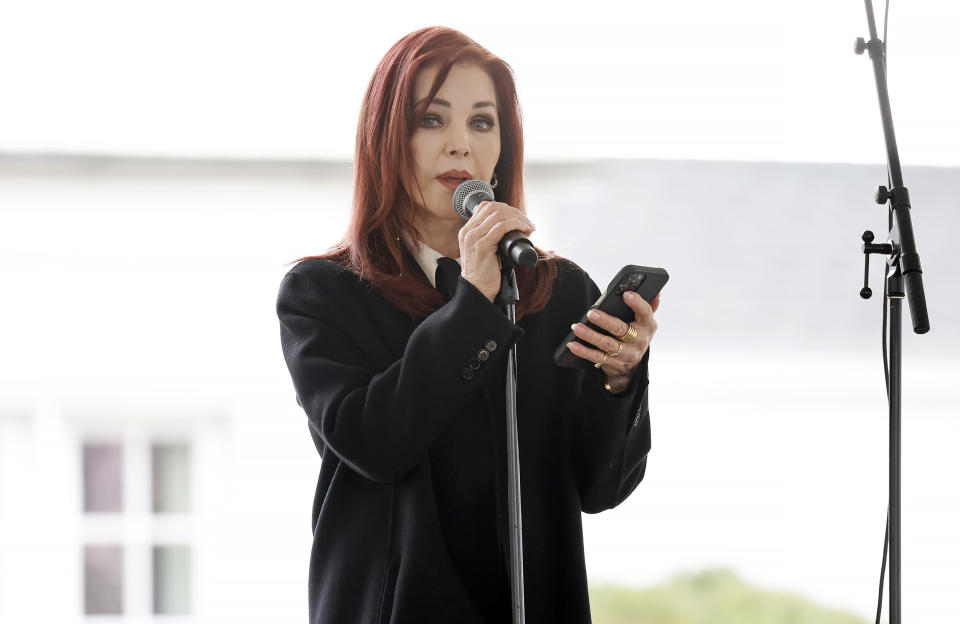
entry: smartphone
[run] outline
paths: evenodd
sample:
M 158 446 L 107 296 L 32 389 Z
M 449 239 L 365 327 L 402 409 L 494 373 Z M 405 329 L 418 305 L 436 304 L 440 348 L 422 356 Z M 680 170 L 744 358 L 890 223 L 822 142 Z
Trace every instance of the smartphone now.
M 590 309 L 598 309 L 629 323 L 636 319 L 635 311 L 623 300 L 623 294 L 628 291 L 634 291 L 650 304 L 670 277 L 665 269 L 632 265 L 625 265 L 611 281 L 606 290 L 592 306 L 586 310 L 579 321 L 594 330 L 609 335 L 607 331 L 597 326 L 586 317 Z M 566 345 L 571 341 L 576 341 L 590 348 L 596 349 L 595 345 L 583 341 L 570 329 L 555 351 L 554 360 L 558 366 L 574 368 L 592 366 L 592 363 L 572 353 Z

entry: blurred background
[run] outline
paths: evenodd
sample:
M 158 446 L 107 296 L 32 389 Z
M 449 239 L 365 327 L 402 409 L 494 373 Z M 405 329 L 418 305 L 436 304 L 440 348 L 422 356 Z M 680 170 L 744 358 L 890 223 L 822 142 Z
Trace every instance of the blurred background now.
M 583 519 L 595 622 L 856 622 L 874 619 L 886 513 L 887 423 L 881 350 L 881 296 L 862 301 L 862 230 L 886 237 L 886 210 L 871 200 L 876 186 L 887 183 L 885 151 L 870 60 L 853 54 L 854 38 L 868 35 L 863 3 L 828 0 L 794 3 L 754 1 L 436 5 L 428 3 L 10 1 L 0 5 L 0 283 L 0 622 L 220 622 L 305 621 L 311 502 L 320 463 L 280 351 L 275 301 L 280 280 L 294 258 L 324 251 L 345 231 L 351 198 L 353 140 L 362 94 L 377 62 L 397 38 L 435 23 L 458 28 L 512 64 L 525 118 L 527 202 L 538 244 L 575 260 L 602 286 L 627 262 L 669 270 L 651 356 L 652 449 L 645 480 L 622 506 Z M 951 621 L 958 582 L 960 503 L 954 454 L 960 434 L 960 329 L 955 260 L 948 243 L 959 224 L 960 128 L 952 27 L 960 16 L 956 3 L 934 0 L 892 4 L 887 49 L 892 109 L 923 267 L 932 329 L 921 337 L 904 329 L 903 430 L 903 613 L 913 621 Z M 873 261 L 871 287 L 882 294 L 880 262 Z

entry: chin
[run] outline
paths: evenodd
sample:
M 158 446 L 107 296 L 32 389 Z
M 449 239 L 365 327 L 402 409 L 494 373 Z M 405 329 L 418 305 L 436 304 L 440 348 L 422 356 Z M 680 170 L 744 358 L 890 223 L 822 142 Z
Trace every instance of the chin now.
M 454 210 L 452 205 L 453 195 L 452 191 L 434 194 L 427 198 L 428 202 L 429 212 L 435 216 L 442 217 L 449 217 L 453 216 L 460 218 Z

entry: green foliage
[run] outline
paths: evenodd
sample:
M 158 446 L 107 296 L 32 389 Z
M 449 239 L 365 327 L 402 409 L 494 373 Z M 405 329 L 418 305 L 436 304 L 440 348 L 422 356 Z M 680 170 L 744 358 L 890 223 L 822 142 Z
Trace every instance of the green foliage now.
M 677 576 L 666 584 L 647 589 L 636 589 L 610 585 L 596 585 L 589 587 L 593 624 L 867 624 L 864 620 L 850 613 L 819 607 L 801 596 L 751 587 L 728 570 L 718 569 Z

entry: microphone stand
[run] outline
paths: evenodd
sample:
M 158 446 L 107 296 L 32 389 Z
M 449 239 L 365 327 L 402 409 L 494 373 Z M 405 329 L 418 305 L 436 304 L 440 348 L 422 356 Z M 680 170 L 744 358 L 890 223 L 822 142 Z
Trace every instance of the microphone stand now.
M 511 585 L 512 619 L 515 624 L 525 624 L 520 474 L 517 425 L 516 396 L 517 384 L 517 360 L 516 341 L 511 346 L 508 354 L 505 389 L 506 401 L 506 428 L 507 450 L 509 546 Z M 514 267 L 519 266 L 533 267 L 539 259 L 537 252 L 520 230 L 507 232 L 500 242 L 497 253 L 501 268 L 501 284 L 495 303 L 503 306 L 505 315 L 511 323 L 516 323 L 516 303 L 520 299 Z M 465 220 L 473 216 L 475 207 L 481 202 L 494 199 L 494 188 L 482 180 L 472 179 L 463 182 L 456 188 L 453 199 L 453 210 Z
M 877 38 L 872 1 L 865 0 L 870 39 L 857 38 L 855 52 L 859 55 L 868 50 L 873 63 L 887 152 L 889 189 L 881 185 L 874 196 L 877 204 L 891 204 L 888 212 L 889 236 L 887 243 L 872 244 L 873 234 L 868 231 L 863 234 L 865 262 L 864 286 L 860 295 L 866 299 L 872 295 L 867 285 L 869 254 L 879 253 L 887 256 L 885 295 L 890 315 L 890 362 L 887 381 L 889 412 L 889 503 L 887 523 L 889 539 L 889 624 L 901 624 L 901 484 L 900 479 L 901 437 L 902 298 L 906 295 L 915 333 L 922 334 L 930 331 L 919 256 L 914 239 L 910 210 L 909 193 L 903 182 L 886 81 L 885 60 L 885 44 Z M 881 599 L 882 595 L 882 574 L 881 570 Z
M 516 401 L 517 377 L 517 361 L 516 342 L 513 342 L 508 355 L 506 381 L 506 418 L 508 497 L 509 546 L 511 582 L 511 596 L 513 620 L 514 624 L 525 624 L 522 535 L 522 524 Z M 513 260 L 505 254 L 500 254 L 501 262 L 501 285 L 497 300 L 503 306 L 506 316 L 512 323 L 516 323 L 515 308 L 519 296 Z

